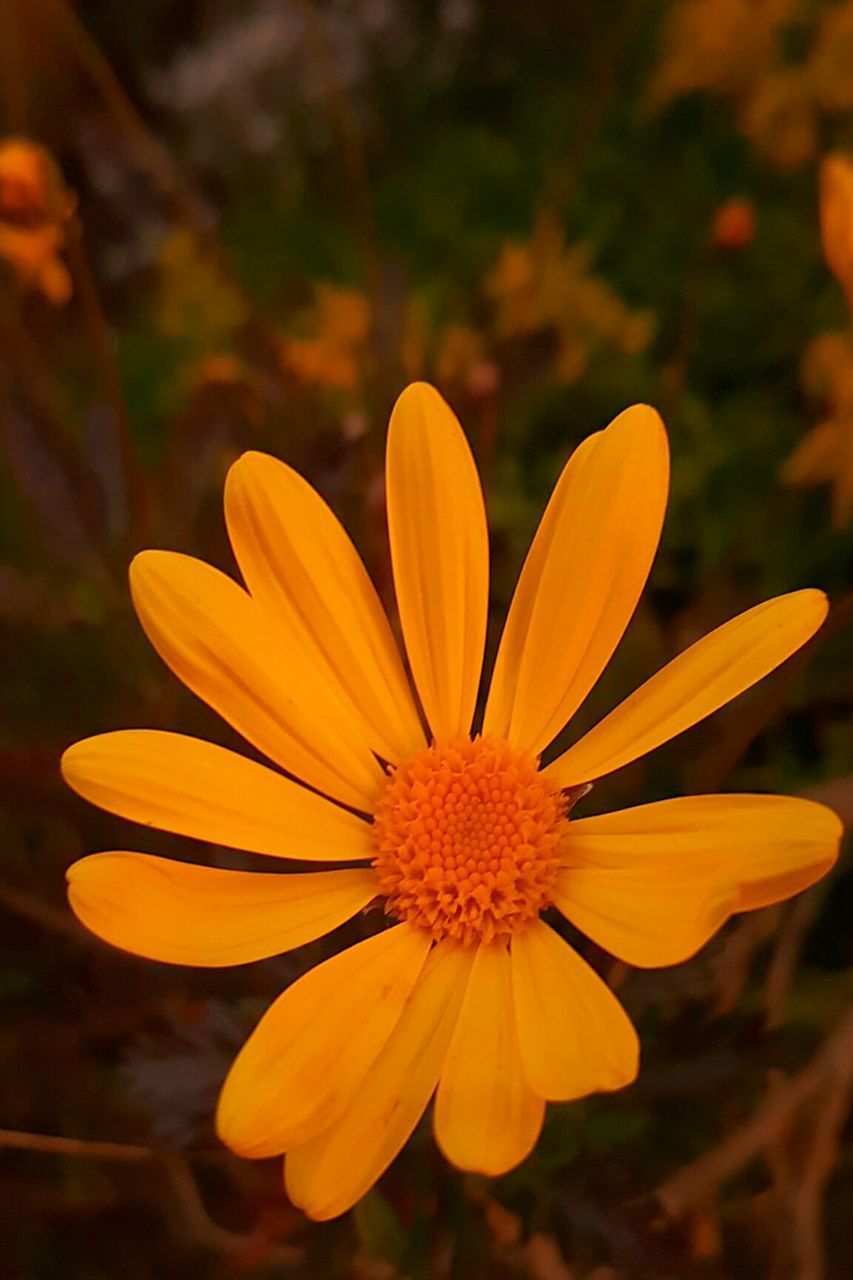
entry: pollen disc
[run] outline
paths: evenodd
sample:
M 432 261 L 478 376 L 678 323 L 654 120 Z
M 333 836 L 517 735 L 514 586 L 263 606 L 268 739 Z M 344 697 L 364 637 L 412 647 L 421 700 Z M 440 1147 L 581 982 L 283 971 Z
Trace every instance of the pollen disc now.
M 432 932 L 436 939 L 451 937 L 466 945 L 509 936 L 549 904 L 568 824 L 566 798 L 541 775 L 534 758 L 497 739 L 479 738 L 430 747 L 392 771 L 374 813 L 375 864 L 388 913 Z

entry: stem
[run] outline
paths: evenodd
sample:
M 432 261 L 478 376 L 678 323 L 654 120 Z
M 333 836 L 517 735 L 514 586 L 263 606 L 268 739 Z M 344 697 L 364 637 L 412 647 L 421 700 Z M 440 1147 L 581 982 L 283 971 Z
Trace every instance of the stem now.
M 123 88 L 112 67 L 66 0 L 35 0 L 53 15 L 69 46 L 99 92 L 105 104 L 125 131 L 134 141 L 145 166 L 160 186 L 170 194 L 186 221 L 202 239 L 208 240 L 210 234 L 209 224 L 196 197 L 186 184 L 179 170 L 166 149 L 152 133 Z
M 186 181 L 166 146 L 154 135 L 124 89 L 108 61 L 66 0 L 33 0 L 51 13 L 72 51 L 98 91 L 105 106 L 134 147 L 138 159 L 157 185 L 170 199 L 178 216 L 192 232 L 218 269 L 241 298 L 256 322 L 260 333 L 264 336 L 271 328 L 243 287 L 217 237 L 212 220 L 202 202 Z
M 159 1158 L 160 1154 L 156 1149 L 140 1145 L 88 1140 L 5 1129 L 0 1129 L 0 1147 L 22 1150 L 37 1151 L 49 1154 L 107 1160 L 130 1161 L 145 1161 Z
M 71 915 L 41 900 L 26 892 L 0 882 L 0 905 L 15 914 L 53 932 L 59 933 L 72 938 L 77 942 L 89 940 L 94 937 L 81 928 Z
M 107 402 L 110 406 L 117 436 L 122 467 L 131 513 L 131 540 L 135 550 L 144 543 L 149 521 L 149 505 L 144 477 L 139 464 L 129 415 L 109 329 L 86 251 L 79 219 L 75 215 L 68 223 L 68 255 L 77 290 L 84 326 Z
M 73 493 L 81 523 L 95 546 L 103 552 L 104 544 L 104 527 L 102 495 L 96 479 L 80 455 L 78 443 L 66 420 L 58 388 L 20 316 L 0 302 L 0 358 L 7 356 L 10 385 L 14 373 L 15 391 L 25 399 L 31 413 L 42 429 L 48 447 L 62 466 Z
M 306 34 L 312 43 L 316 60 L 328 88 L 327 94 L 329 115 L 338 134 L 346 177 L 353 203 L 353 207 L 371 279 L 373 297 L 377 296 L 380 277 L 380 262 L 379 239 L 370 198 L 370 184 L 366 158 L 360 135 L 353 123 L 353 112 L 347 88 L 341 78 L 334 50 L 326 34 L 315 0 L 297 0 L 305 18 Z
M 244 1234 L 222 1227 L 208 1213 L 189 1160 L 181 1152 L 142 1145 L 87 1140 L 4 1129 L 0 1129 L 0 1148 L 34 1151 L 52 1155 L 129 1163 L 156 1162 L 167 1179 L 180 1215 L 181 1234 L 191 1243 L 238 1259 L 249 1258 L 258 1253 L 267 1265 L 292 1266 L 303 1260 L 303 1250 L 295 1246 L 275 1243 L 258 1233 Z M 225 1153 L 216 1152 L 216 1160 Z
M 668 1214 L 675 1219 L 709 1201 L 722 1184 L 778 1140 L 788 1129 L 802 1105 L 839 1076 L 847 1077 L 847 1070 L 853 1063 L 853 1009 L 851 1007 L 834 1028 L 810 1061 L 798 1075 L 772 1088 L 753 1116 L 716 1146 L 669 1178 L 657 1188 L 656 1195 Z

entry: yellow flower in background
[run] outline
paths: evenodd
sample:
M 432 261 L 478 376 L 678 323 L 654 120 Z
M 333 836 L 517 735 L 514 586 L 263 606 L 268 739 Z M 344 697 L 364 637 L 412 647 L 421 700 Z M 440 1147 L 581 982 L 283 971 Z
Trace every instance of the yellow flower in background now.
M 157 301 L 157 318 L 161 331 L 170 337 L 181 339 L 204 351 L 217 354 L 231 342 L 248 317 L 247 305 L 237 290 L 224 276 L 218 264 L 204 248 L 191 230 L 180 227 L 168 232 L 158 252 L 159 294 Z
M 832 487 L 832 520 L 836 528 L 845 528 L 853 519 L 853 408 L 846 412 L 820 422 L 809 431 L 785 463 L 782 472 L 782 478 L 785 483 L 799 487 L 810 487 L 828 484 Z
M 792 0 L 679 0 L 668 8 L 663 24 L 660 56 L 650 85 L 649 106 L 658 111 L 684 95 L 702 91 L 731 100 L 743 132 L 763 155 L 782 170 L 794 170 L 808 162 L 818 150 L 824 119 L 843 117 L 853 105 L 853 1 L 813 7 L 806 12 Z M 797 41 L 791 45 L 791 30 L 797 30 Z
M 114 945 L 160 961 L 211 966 L 247 963 L 318 939 L 380 898 L 390 926 L 308 971 L 272 1004 L 236 1059 L 221 1093 L 216 1127 L 226 1145 L 248 1158 L 285 1154 L 285 1182 L 292 1201 L 315 1219 L 333 1218 L 354 1204 L 391 1164 L 435 1094 L 434 1127 L 439 1148 L 460 1169 L 498 1176 L 523 1161 L 537 1141 L 547 1100 L 567 1100 L 628 1085 L 639 1069 L 637 1034 L 609 987 L 540 913 L 552 907 L 611 953 L 633 966 L 674 965 L 693 955 L 733 913 L 762 907 L 798 892 L 827 872 L 836 857 L 841 825 L 831 810 L 806 800 L 764 795 L 682 797 L 596 817 L 574 818 L 571 807 L 592 783 L 691 727 L 767 674 L 812 636 L 827 614 L 824 594 L 808 589 L 759 604 L 692 645 L 547 766 L 540 758 L 595 685 L 635 610 L 659 542 L 668 490 L 668 445 L 657 413 L 636 405 L 578 446 L 558 481 L 522 570 L 500 643 L 479 732 L 473 730 L 483 663 L 489 584 L 487 519 L 474 459 L 452 410 L 430 386 L 415 383 L 402 394 L 391 416 L 386 463 L 388 522 L 397 603 L 412 684 L 371 581 L 350 539 L 318 494 L 290 467 L 261 453 L 246 453 L 229 472 L 225 493 L 226 524 L 246 588 L 191 556 L 145 551 L 132 563 L 131 592 L 146 633 L 173 671 L 284 773 L 189 736 L 144 729 L 103 734 L 68 749 L 63 776 L 83 797 L 123 817 L 190 837 L 277 858 L 351 864 L 340 869 L 288 873 L 221 870 L 128 851 L 95 853 L 69 868 L 70 902 L 81 922 Z
M 315 302 L 307 318 L 308 336 L 287 337 L 282 340 L 281 354 L 282 364 L 304 382 L 311 385 L 323 385 L 341 390 L 354 390 L 359 384 L 365 360 L 365 349 L 371 325 L 371 311 L 368 299 L 360 291 L 326 284 L 315 286 Z
M 483 364 L 487 358 L 487 350 L 484 336 L 470 325 L 456 324 L 449 324 L 440 332 L 438 349 L 435 360 L 435 369 L 437 380 L 444 385 L 456 381 L 464 382 L 472 370 Z
M 629 356 L 639 354 L 649 344 L 653 331 L 653 318 L 648 311 L 632 311 L 603 280 L 592 273 L 590 248 L 584 244 L 566 245 L 563 231 L 555 218 L 543 213 L 539 218 L 530 241 L 525 244 L 506 242 L 486 283 L 487 292 L 495 303 L 495 335 L 501 340 L 542 332 L 555 336 L 554 377 L 560 383 L 572 383 L 582 376 L 592 355 L 601 350 L 615 351 Z
M 809 393 L 820 398 L 828 410 L 827 417 L 810 430 L 784 464 L 781 474 L 784 483 L 806 487 L 828 484 L 832 487 L 832 516 L 835 527 L 844 528 L 853 518 L 853 330 L 821 334 L 808 345 L 803 362 L 803 383 Z M 820 179 L 820 218 L 823 249 L 827 263 L 845 291 L 853 322 L 853 158 L 842 153 L 831 153 L 823 161 Z
M 8 138 L 0 142 L 0 257 L 10 264 L 22 286 L 40 292 L 54 305 L 64 305 L 70 298 L 72 290 L 71 278 L 60 256 L 66 242 L 66 223 L 75 210 L 75 199 L 65 186 L 59 168 L 45 149 L 23 138 Z
M 810 343 L 804 356 L 802 379 L 805 390 L 823 402 L 828 412 L 826 417 L 809 431 L 783 465 L 781 476 L 784 483 L 799 487 L 809 487 L 826 484 L 832 489 L 832 519 L 836 528 L 844 528 L 853 518 L 853 331 L 823 334 Z
M 209 389 L 218 390 L 242 385 L 251 378 L 250 368 L 243 360 L 229 352 L 220 352 L 200 358 L 187 373 L 187 384 L 191 390 L 197 392 Z
M 667 12 L 663 23 L 660 56 L 652 81 L 650 96 L 653 107 L 659 108 L 684 95 L 701 90 L 743 96 L 759 77 L 765 76 L 775 63 L 779 28 L 784 24 L 792 7 L 792 0 L 678 0 Z
M 817 150 L 819 118 L 807 69 L 782 68 L 767 74 L 757 81 L 752 94 L 742 109 L 741 120 L 743 131 L 760 152 L 782 170 L 792 171 L 807 163 Z
M 821 167 L 820 184 L 820 217 L 822 240 L 826 262 L 844 289 L 851 307 L 853 309 L 853 158 L 841 153 L 832 153 L 825 158 Z
M 845 113 L 853 109 L 853 79 L 850 74 L 853 63 L 853 4 L 846 0 L 828 7 L 821 15 L 815 42 L 810 54 L 808 67 L 816 99 L 825 110 L 838 113 Z

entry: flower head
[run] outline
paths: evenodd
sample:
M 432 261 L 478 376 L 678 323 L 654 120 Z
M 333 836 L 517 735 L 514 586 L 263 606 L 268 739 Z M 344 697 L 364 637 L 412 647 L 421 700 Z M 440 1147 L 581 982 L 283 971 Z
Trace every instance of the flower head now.
M 394 771 L 372 816 L 379 888 L 390 914 L 431 932 L 436 941 L 451 937 L 465 945 L 509 938 L 552 902 L 561 849 L 568 833 L 565 798 L 559 788 L 547 780 L 527 753 L 514 751 L 506 741 L 467 738 L 444 745 L 432 745 Z
M 695 953 L 731 914 L 779 901 L 823 876 L 836 857 L 841 824 L 831 811 L 810 801 L 760 795 L 684 797 L 595 817 L 575 818 L 573 804 L 594 781 L 686 730 L 775 668 L 817 631 L 828 608 L 822 592 L 806 590 L 760 604 L 695 643 L 544 768 L 540 756 L 577 711 L 622 637 L 645 583 L 660 535 L 669 484 L 665 428 L 653 409 L 636 406 L 579 446 L 563 471 L 525 561 L 498 651 L 481 724 L 474 728 L 486 632 L 489 539 L 475 463 L 455 416 L 434 389 L 417 383 L 403 392 L 392 414 L 387 451 L 387 507 L 394 582 L 411 683 L 377 594 L 350 540 L 321 498 L 289 467 L 261 454 L 244 454 L 229 473 L 225 496 L 226 524 L 246 588 L 201 562 L 166 552 L 143 552 L 130 571 L 133 599 L 149 638 L 176 674 L 275 764 L 274 770 L 197 739 L 145 729 L 107 734 L 78 743 L 63 758 L 64 777 L 84 797 L 131 820 L 270 857 L 344 863 L 344 869 L 290 873 L 221 870 L 130 852 L 95 853 L 69 868 L 70 900 L 79 918 L 107 942 L 158 960 L 209 966 L 245 963 L 324 936 L 375 899 L 384 900 L 388 926 L 307 972 L 273 1003 L 236 1059 L 222 1091 L 216 1123 L 222 1140 L 245 1157 L 285 1155 L 286 1187 L 293 1201 L 316 1219 L 340 1215 L 370 1188 L 403 1146 L 435 1093 L 434 1126 L 439 1147 L 461 1169 L 499 1175 L 522 1161 L 537 1141 L 547 1100 L 565 1100 L 629 1085 L 638 1070 L 638 1036 L 612 991 L 541 913 L 552 908 L 621 960 L 644 967 L 677 963 Z

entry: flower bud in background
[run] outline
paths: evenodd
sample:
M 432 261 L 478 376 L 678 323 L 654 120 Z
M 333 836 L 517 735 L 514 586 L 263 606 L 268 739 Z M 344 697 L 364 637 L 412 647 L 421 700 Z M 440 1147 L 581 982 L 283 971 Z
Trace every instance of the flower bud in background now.
M 476 363 L 468 371 L 466 379 L 466 388 L 470 395 L 476 399 L 487 399 L 496 395 L 501 383 L 501 369 L 493 362 L 484 360 Z
M 712 222 L 711 241 L 715 248 L 727 251 L 738 251 L 748 246 L 754 240 L 756 221 L 755 205 L 748 198 L 734 197 L 726 201 L 715 210 Z
M 71 278 L 59 255 L 65 244 L 66 236 L 65 224 L 77 205 L 75 198 L 65 185 L 58 166 L 45 149 L 23 138 L 8 138 L 0 142 L 0 255 L 12 268 L 21 287 L 41 292 L 53 305 L 65 305 L 72 293 Z

